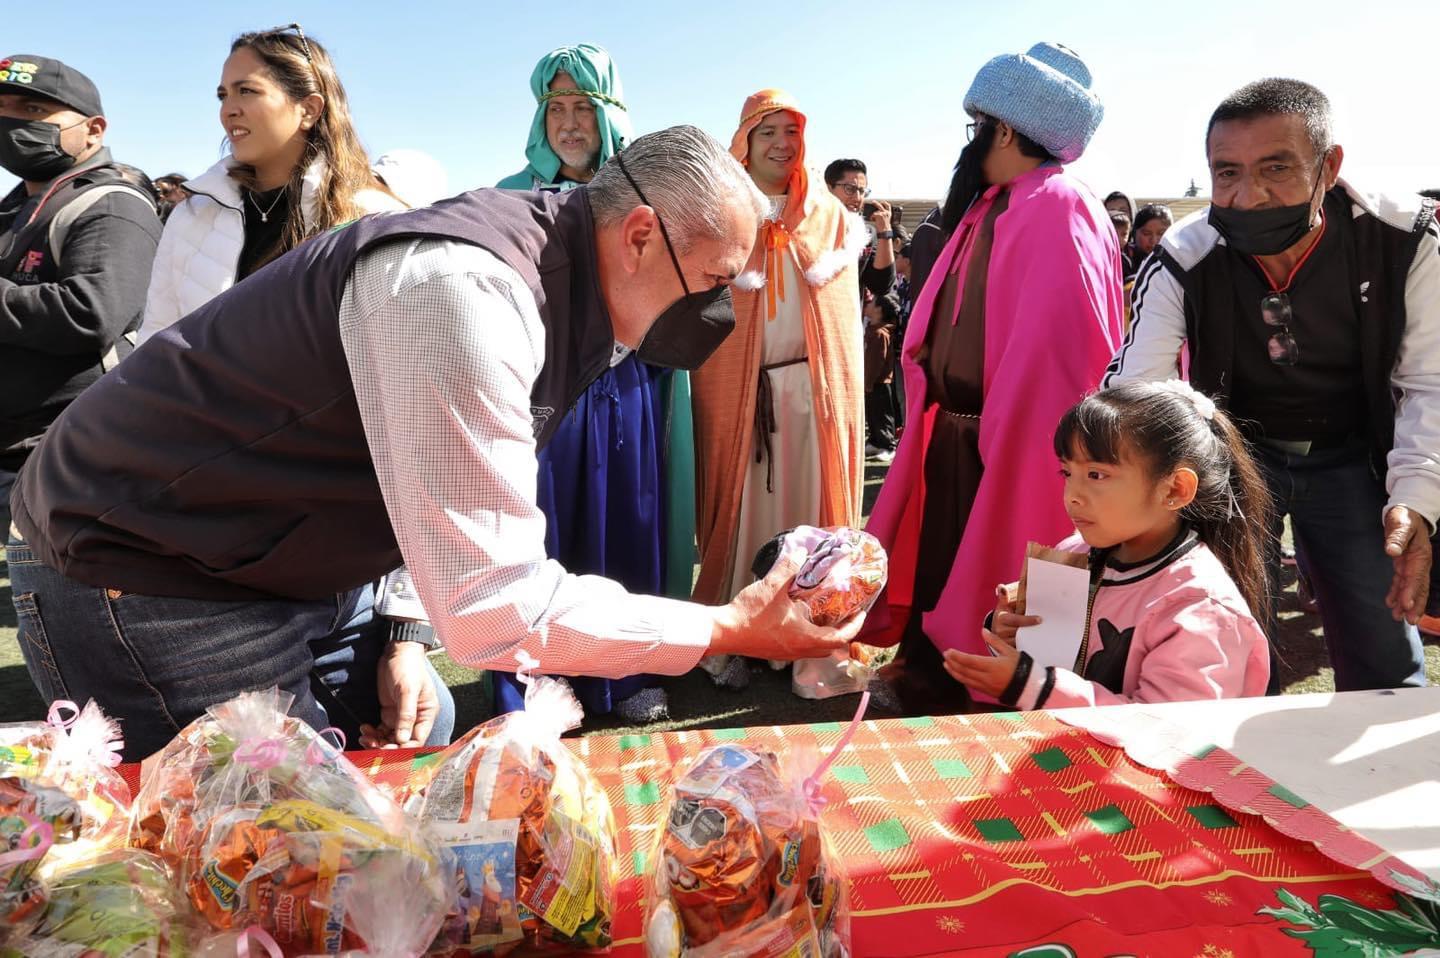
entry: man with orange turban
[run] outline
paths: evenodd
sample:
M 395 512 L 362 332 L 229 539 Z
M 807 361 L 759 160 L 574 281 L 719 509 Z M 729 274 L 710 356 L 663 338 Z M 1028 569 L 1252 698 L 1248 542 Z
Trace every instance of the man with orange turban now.
M 862 330 L 855 272 L 867 235 L 862 223 L 819 183 L 812 185 L 804 164 L 805 116 L 788 93 L 771 89 L 753 94 L 745 103 L 730 149 L 773 204 L 746 270 L 732 288 L 737 328 L 705 365 L 692 375 L 698 483 L 697 537 L 702 563 L 693 598 L 711 604 L 727 601 L 751 581 L 750 566 L 758 550 L 776 534 L 800 524 L 854 525 L 860 518 L 864 444 Z M 743 685 L 744 671 L 732 666 L 725 684 Z

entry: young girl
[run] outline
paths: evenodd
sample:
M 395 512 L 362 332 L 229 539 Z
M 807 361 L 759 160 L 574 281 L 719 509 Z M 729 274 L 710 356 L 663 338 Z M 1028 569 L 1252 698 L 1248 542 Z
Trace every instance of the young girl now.
M 1264 695 L 1269 675 L 1269 650 L 1258 620 L 1270 601 L 1263 557 L 1271 507 L 1268 492 L 1234 425 L 1211 401 L 1182 381 L 1125 384 L 1090 396 L 1064 415 L 1053 440 L 1065 480 L 1065 506 L 1079 533 L 1059 547 L 1079 552 L 1088 544 L 1091 574 L 1089 619 L 1075 669 L 1039 668 L 1016 645 L 1017 630 L 1040 621 L 1014 613 L 1004 586 L 984 632 L 992 656 L 946 651 L 945 668 L 954 678 L 1019 710 Z
M 375 176 L 352 123 L 345 91 L 325 47 L 293 26 L 243 34 L 233 41 L 217 89 L 219 116 L 230 154 L 184 187 L 188 196 L 171 212 L 157 250 L 140 338 L 144 341 L 307 238 L 369 213 L 406 208 Z

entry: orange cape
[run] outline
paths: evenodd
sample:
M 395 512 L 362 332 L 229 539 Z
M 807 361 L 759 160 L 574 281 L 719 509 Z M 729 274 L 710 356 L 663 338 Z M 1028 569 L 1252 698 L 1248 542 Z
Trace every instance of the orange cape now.
M 817 423 L 821 481 L 819 513 L 808 520 L 823 526 L 859 524 L 863 470 L 863 383 L 862 331 L 856 271 L 866 238 L 862 223 L 823 188 L 811 191 L 802 151 L 788 187 L 786 207 L 778 223 L 765 222 L 742 281 L 732 288 L 737 327 L 705 365 L 692 374 L 697 460 L 697 535 L 702 567 L 694 591 L 694 600 L 712 605 L 729 601 L 721 592 L 737 560 L 747 567 L 753 557 L 735 555 L 738 521 L 746 476 L 755 453 L 754 421 L 764 322 L 771 311 L 766 299 L 778 290 L 778 256 L 794 254 L 802 290 L 784 290 L 786 298 L 802 293 L 806 342 Z M 765 89 L 748 99 L 730 150 L 743 164 L 747 159 L 749 135 L 766 114 L 787 109 L 806 120 L 787 93 Z

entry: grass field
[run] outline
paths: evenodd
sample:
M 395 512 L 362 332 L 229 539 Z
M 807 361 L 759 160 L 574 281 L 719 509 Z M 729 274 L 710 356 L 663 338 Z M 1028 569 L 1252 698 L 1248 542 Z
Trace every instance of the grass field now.
M 649 731 L 694 728 L 790 724 L 848 718 L 857 706 L 854 695 L 821 701 L 804 700 L 790 693 L 788 673 L 773 672 L 767 667 L 755 667 L 749 688 L 739 693 L 718 689 L 700 672 L 667 680 L 671 720 L 645 728 Z M 1273 637 L 1280 662 L 1281 681 L 1287 694 L 1333 690 L 1333 679 L 1317 616 L 1301 610 L 1296 596 L 1293 569 L 1287 569 L 1279 634 Z M 0 562 L 0 722 L 43 718 L 45 710 L 30 681 L 16 642 L 16 625 L 7 571 Z M 457 701 L 458 729 L 464 730 L 489 717 L 489 695 L 483 675 L 456 665 L 440 654 L 434 661 Z M 1440 640 L 1426 640 L 1427 675 L 1431 684 L 1440 684 Z M 613 716 L 588 719 L 583 734 L 606 733 L 627 730 Z M 883 477 L 883 468 L 872 463 L 866 470 L 867 512 Z

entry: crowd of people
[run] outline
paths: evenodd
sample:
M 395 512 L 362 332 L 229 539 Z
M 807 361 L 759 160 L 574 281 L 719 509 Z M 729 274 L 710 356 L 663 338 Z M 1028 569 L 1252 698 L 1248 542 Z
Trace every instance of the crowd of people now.
M 660 677 L 703 667 L 723 687 L 744 687 L 754 660 L 824 659 L 839 675 L 855 641 L 899 647 L 881 681 L 905 714 L 1251 695 L 1271 691 L 1281 524 L 1288 515 L 1342 690 L 1424 684 L 1420 639 L 1440 497 L 1440 234 L 1433 197 L 1370 197 L 1344 179 L 1325 94 L 1300 80 L 1259 79 L 1224 99 L 1204 132 L 1213 202 L 1182 221 L 1116 191 L 1102 200 L 1065 168 L 1083 154 L 1105 114 L 1085 61 L 1050 42 L 985 62 L 963 97 L 971 120 L 944 200 L 909 234 L 896 207 L 872 196 L 863 160 L 836 158 L 815 182 L 805 148 L 811 118 L 790 93 L 767 87 L 745 98 L 727 142 L 685 125 L 637 137 L 617 65 L 603 48 L 584 43 L 547 52 L 529 78 L 535 108 L 520 173 L 452 197 L 440 164 L 414 149 L 367 156 L 327 49 L 296 25 L 236 37 L 215 89 L 228 153 L 202 175 L 149 177 L 109 155 L 101 94 L 83 72 L 49 57 L 19 54 L 0 61 L 0 165 L 23 181 L 0 202 L 0 351 L 6 396 L 0 490 L 22 654 L 44 699 L 95 699 L 126 724 L 127 756 L 146 755 L 215 701 L 271 684 L 296 695 L 294 713 L 318 728 L 341 727 L 355 744 L 404 746 L 449 741 L 454 703 L 424 653 L 442 644 L 456 662 L 492 672 L 497 709 L 523 708 L 517 652 L 569 679 L 588 711 L 650 722 L 667 712 Z M 766 574 L 756 557 L 777 534 L 800 525 L 860 527 L 865 461 L 890 464 L 867 528 L 889 550 L 890 584 L 870 613 L 833 628 L 811 624 L 786 592 L 802 556 L 785 556 Z M 1016 640 L 1031 625 L 1009 590 L 1031 541 L 1089 554 L 1091 610 L 1074 669 L 1037 666 Z

